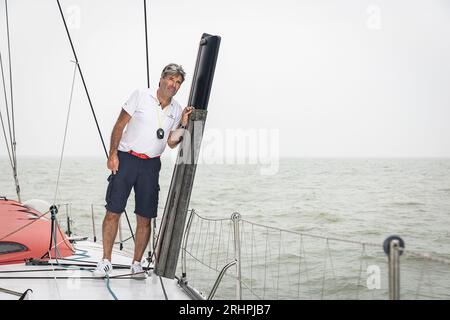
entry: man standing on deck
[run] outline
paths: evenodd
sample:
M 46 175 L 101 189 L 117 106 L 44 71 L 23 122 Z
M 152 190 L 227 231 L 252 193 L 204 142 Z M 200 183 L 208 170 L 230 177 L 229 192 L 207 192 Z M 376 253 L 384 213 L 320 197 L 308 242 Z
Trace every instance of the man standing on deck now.
M 134 91 L 128 100 L 123 106 L 112 132 L 109 155 L 107 166 L 112 172 L 108 179 L 109 183 L 106 194 L 106 214 L 102 224 L 103 244 L 103 257 L 94 272 L 94 276 L 103 277 L 112 271 L 111 257 L 113 245 L 117 234 L 120 216 L 125 209 L 132 187 L 135 193 L 135 210 L 136 218 L 135 247 L 131 270 L 132 277 L 136 279 L 145 279 L 147 275 L 140 264 L 150 237 L 150 221 L 157 216 L 159 185 L 159 173 L 161 166 L 160 157 L 167 144 L 170 148 L 174 148 L 180 141 L 188 122 L 189 115 L 193 111 L 193 107 L 187 107 L 183 110 L 177 101 L 173 99 L 185 78 L 185 73 L 182 67 L 176 64 L 169 64 L 162 70 L 159 86 L 156 90 L 147 89 Z

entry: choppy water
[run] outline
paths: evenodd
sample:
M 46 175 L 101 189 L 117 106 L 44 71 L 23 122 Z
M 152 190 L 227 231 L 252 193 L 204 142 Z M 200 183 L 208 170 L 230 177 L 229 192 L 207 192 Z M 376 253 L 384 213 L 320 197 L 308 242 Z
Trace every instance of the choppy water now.
M 204 217 L 227 218 L 235 211 L 239 212 L 246 220 L 302 233 L 379 243 L 392 234 L 400 235 L 405 241 L 407 248 L 450 256 L 450 159 L 280 159 L 278 174 L 262 175 L 259 165 L 209 165 L 203 164 L 198 166 L 190 206 Z M 104 159 L 82 158 L 67 158 L 63 163 L 56 203 L 72 203 L 72 217 L 75 221 L 75 230 L 79 233 L 92 235 L 90 204 L 96 204 L 96 217 L 98 230 L 103 214 L 104 194 L 106 189 L 108 173 Z M 58 165 L 58 159 L 32 158 L 19 159 L 19 178 L 23 199 L 42 199 L 53 203 Z M 10 165 L 5 157 L 0 162 L 0 195 L 16 198 Z M 171 159 L 163 162 L 160 179 L 160 218 L 163 211 L 173 169 Z M 133 224 L 133 196 L 126 207 Z M 346 255 L 343 247 L 340 255 L 338 247 L 333 248 L 337 257 Z

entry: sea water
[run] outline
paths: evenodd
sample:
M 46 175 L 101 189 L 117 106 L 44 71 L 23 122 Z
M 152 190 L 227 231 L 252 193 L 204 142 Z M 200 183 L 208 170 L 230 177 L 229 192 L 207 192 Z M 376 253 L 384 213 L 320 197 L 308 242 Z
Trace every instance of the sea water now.
M 276 172 L 262 174 L 261 166 L 256 164 L 198 164 L 189 207 L 195 209 L 201 216 L 209 218 L 229 218 L 233 212 L 239 212 L 244 220 L 301 233 L 358 241 L 382 244 L 389 235 L 400 235 L 408 248 L 450 258 L 450 159 L 322 159 L 288 158 L 280 159 Z M 18 172 L 22 200 L 41 199 L 48 203 L 71 204 L 71 218 L 74 222 L 73 231 L 80 235 L 92 236 L 92 209 L 94 209 L 97 237 L 101 236 L 101 223 L 104 213 L 104 199 L 107 183 L 108 172 L 105 158 L 65 158 L 62 164 L 57 188 L 59 158 L 19 158 Z M 170 159 L 163 157 L 160 175 L 159 220 L 163 214 L 174 165 Z M 0 158 L 0 196 L 16 199 L 12 170 L 8 158 Z M 134 227 L 134 196 L 132 192 L 127 207 L 128 215 Z M 345 250 L 337 244 L 333 249 L 335 256 L 345 255 Z M 64 220 L 65 214 L 63 206 L 60 210 L 60 220 Z

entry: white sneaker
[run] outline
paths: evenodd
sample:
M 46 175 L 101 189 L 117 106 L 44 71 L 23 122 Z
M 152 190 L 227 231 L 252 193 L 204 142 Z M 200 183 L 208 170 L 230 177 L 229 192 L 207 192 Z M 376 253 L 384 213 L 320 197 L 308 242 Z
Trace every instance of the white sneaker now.
M 106 259 L 101 259 L 103 260 L 99 261 L 96 268 L 93 272 L 93 276 L 96 277 L 105 277 L 106 275 L 111 273 L 113 269 L 113 267 L 110 261 Z
M 147 278 L 147 275 L 142 266 L 140 262 L 136 263 L 133 263 L 130 268 L 131 278 L 138 280 L 143 280 Z

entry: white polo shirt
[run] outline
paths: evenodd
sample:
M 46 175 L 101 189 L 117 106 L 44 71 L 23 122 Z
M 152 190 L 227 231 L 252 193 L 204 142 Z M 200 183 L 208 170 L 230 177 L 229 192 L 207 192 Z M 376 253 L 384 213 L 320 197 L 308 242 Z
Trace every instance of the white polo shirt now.
M 157 88 L 155 89 L 142 89 L 134 91 L 122 108 L 131 116 L 131 118 L 124 131 L 119 145 L 118 150 L 125 152 L 132 151 L 145 154 L 150 157 L 160 156 L 163 152 L 167 144 L 167 141 L 170 131 L 176 130 L 181 120 L 182 109 L 179 103 L 172 98 L 170 104 L 163 109 L 159 105 L 156 94 Z M 164 139 L 158 139 L 156 133 L 159 127 L 164 130 Z

